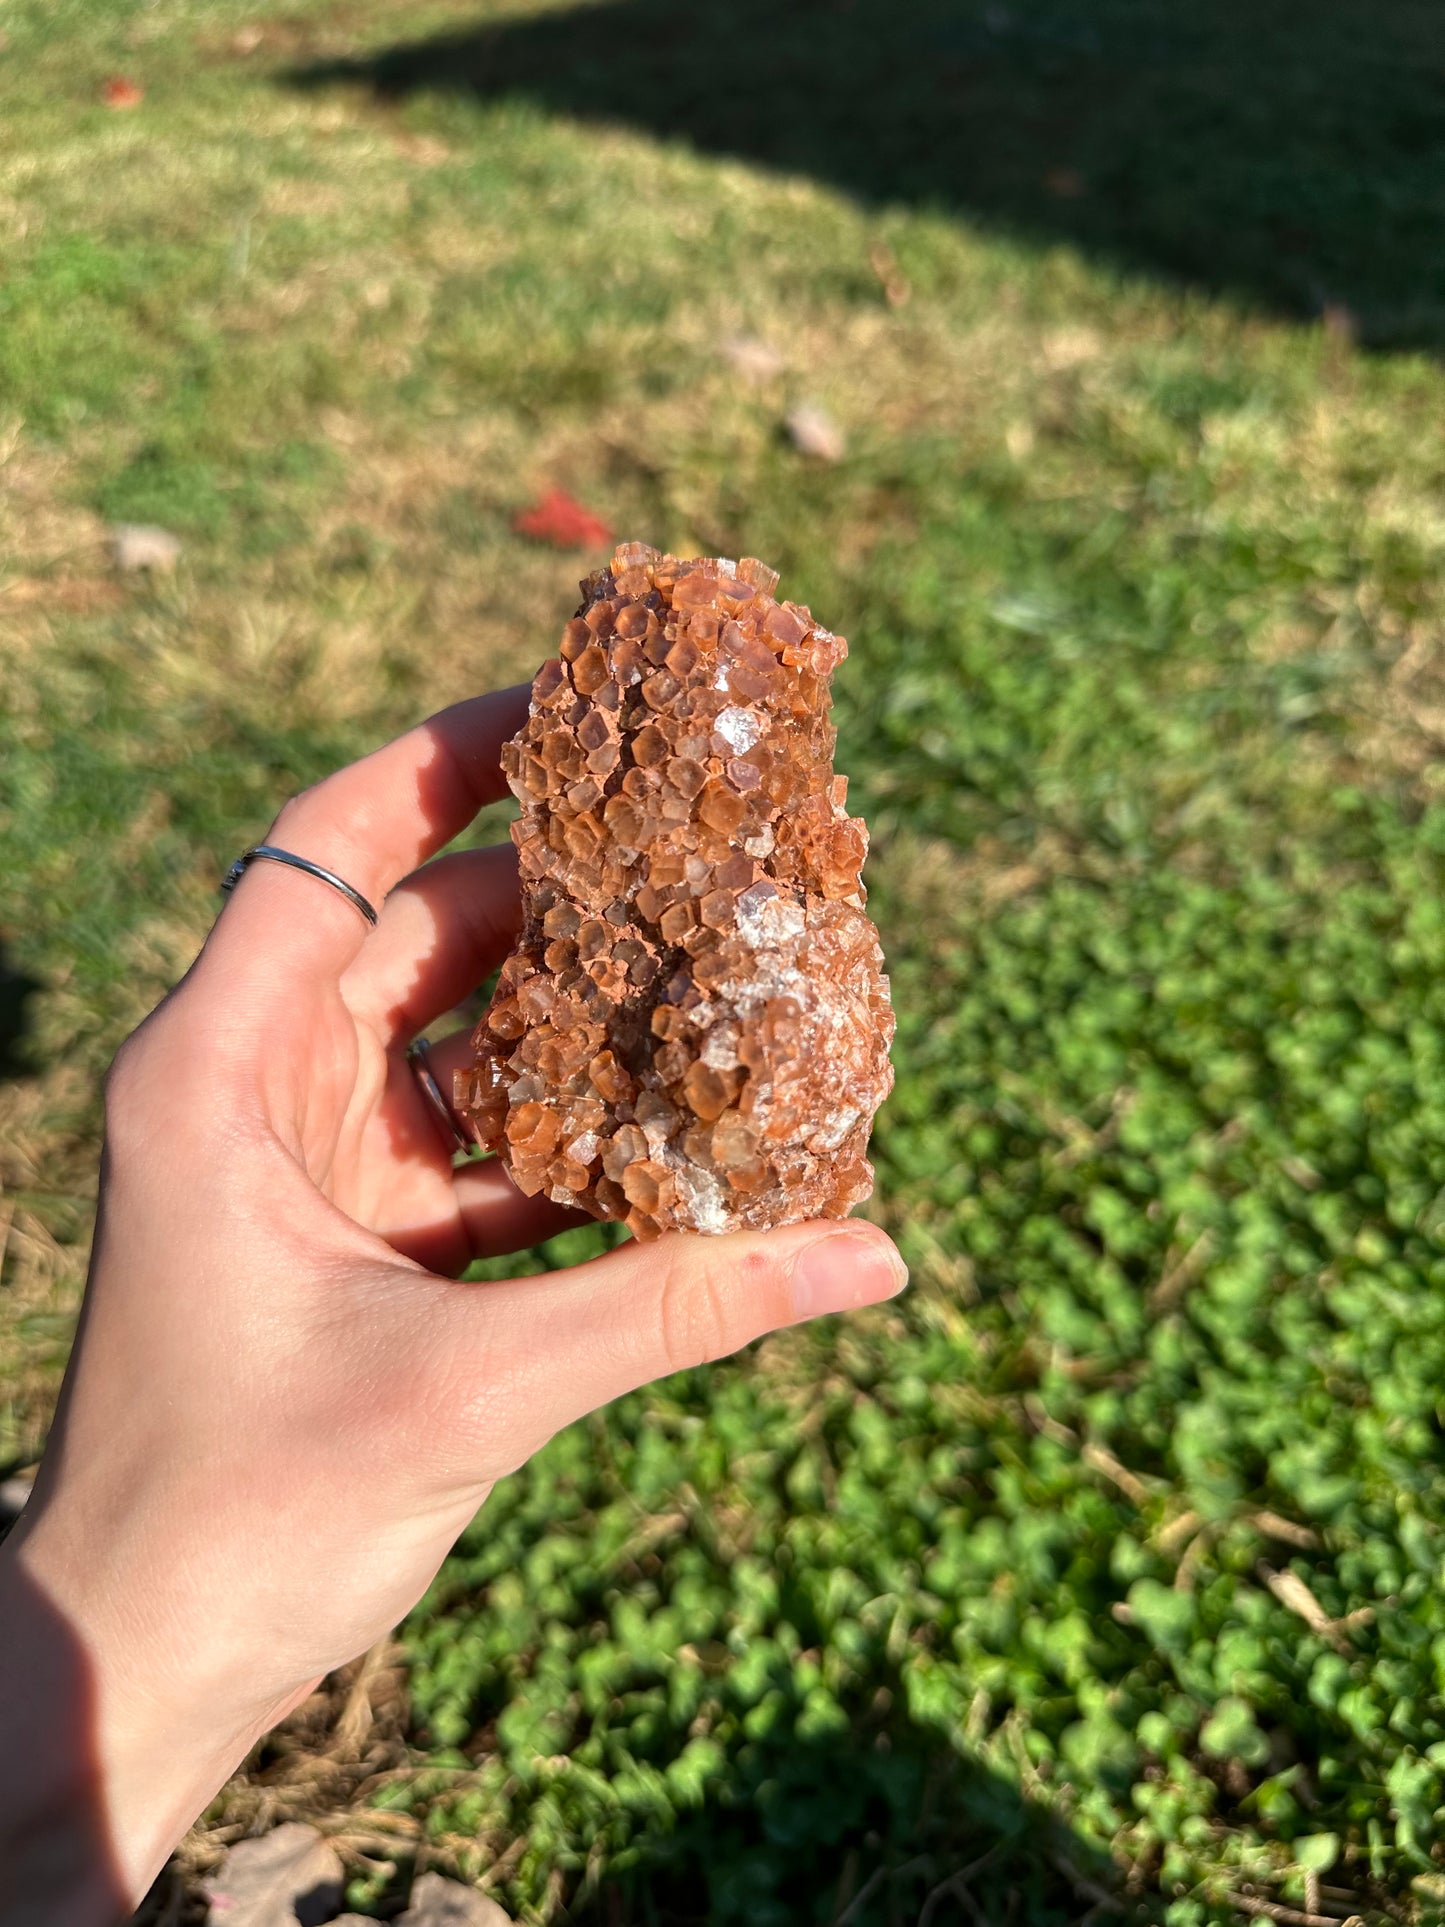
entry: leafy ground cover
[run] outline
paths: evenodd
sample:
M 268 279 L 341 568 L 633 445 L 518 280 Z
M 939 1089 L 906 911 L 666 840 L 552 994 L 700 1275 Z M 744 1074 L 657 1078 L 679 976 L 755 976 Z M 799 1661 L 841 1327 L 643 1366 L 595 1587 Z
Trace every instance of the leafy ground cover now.
M 565 615 L 579 566 L 515 535 L 512 516 L 551 487 L 674 549 L 761 553 L 854 644 L 838 686 L 841 756 L 876 833 L 870 880 L 901 1010 L 897 1094 L 879 1124 L 877 1209 L 914 1266 L 906 1299 L 644 1393 L 565 1435 L 498 1493 L 399 1637 L 406 1689 L 387 1665 L 311 1709 L 229 1788 L 180 1863 L 278 1814 L 320 1815 L 348 1845 L 358 1908 L 390 1914 L 423 1860 L 482 1882 L 526 1920 L 896 1923 L 1439 1917 L 1445 1910 L 1445 1606 L 1445 1295 L 1445 811 L 1438 775 L 1445 439 L 1428 175 L 1440 145 L 1420 9 L 1388 8 L 1387 28 L 1419 55 L 1392 68 L 1347 8 L 1273 64 L 1242 15 L 1208 23 L 1143 5 L 920 9 L 895 41 L 871 8 L 799 9 L 797 31 L 873 45 L 888 100 L 1009 101 L 1007 143 L 886 146 L 882 122 L 801 110 L 794 40 L 748 77 L 748 114 L 728 116 L 726 88 L 676 90 L 727 14 L 436 8 L 8 3 L 0 62 L 0 920 L 7 946 L 0 1119 L 0 1463 L 25 1464 L 41 1444 L 84 1265 L 100 1071 L 116 1041 L 185 965 L 228 859 L 291 789 L 445 699 L 531 669 Z M 105 537 L 114 521 L 158 521 L 186 543 L 173 577 L 118 576 Z M 841 463 L 809 463 L 780 428 L 799 402 L 823 406 L 848 437 Z M 1350 75 L 1377 109 L 1346 142 Z M 1151 195 L 1139 169 L 1183 116 Z

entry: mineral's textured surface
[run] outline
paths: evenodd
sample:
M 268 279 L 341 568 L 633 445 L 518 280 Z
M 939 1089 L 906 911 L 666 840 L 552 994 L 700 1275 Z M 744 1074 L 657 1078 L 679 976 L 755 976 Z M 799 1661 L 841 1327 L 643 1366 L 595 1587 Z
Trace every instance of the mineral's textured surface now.
M 585 602 L 533 684 L 529 720 L 504 752 L 504 769 L 523 810 L 513 829 L 522 877 L 525 925 L 474 1040 L 475 1066 L 457 1077 L 456 1101 L 484 1144 L 500 1149 L 519 1187 L 627 1224 L 644 1239 L 672 1227 L 712 1233 L 847 1213 L 872 1187 L 866 1151 L 871 1119 L 893 1083 L 888 1051 L 894 1027 L 877 935 L 862 906 L 866 827 L 844 810 L 846 779 L 833 775 L 828 681 L 847 648 L 798 605 L 774 600 L 777 575 L 756 560 L 680 559 L 627 543 L 583 586 Z

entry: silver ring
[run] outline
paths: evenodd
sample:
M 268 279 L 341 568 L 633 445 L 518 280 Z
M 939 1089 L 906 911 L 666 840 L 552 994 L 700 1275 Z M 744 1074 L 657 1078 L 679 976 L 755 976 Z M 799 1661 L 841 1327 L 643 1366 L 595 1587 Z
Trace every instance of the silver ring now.
M 378 913 L 368 900 L 344 879 L 310 860 L 275 846 L 264 844 L 248 848 L 232 863 L 220 885 L 221 893 L 229 893 L 234 888 L 250 863 L 256 860 L 269 860 L 294 868 L 329 885 L 345 897 L 364 917 L 373 928 L 378 924 Z
M 405 1054 L 418 1086 L 438 1125 L 454 1149 L 471 1151 L 476 1140 L 462 1129 L 451 1106 L 446 1100 L 430 1063 L 430 1045 L 423 1037 L 410 1044 Z

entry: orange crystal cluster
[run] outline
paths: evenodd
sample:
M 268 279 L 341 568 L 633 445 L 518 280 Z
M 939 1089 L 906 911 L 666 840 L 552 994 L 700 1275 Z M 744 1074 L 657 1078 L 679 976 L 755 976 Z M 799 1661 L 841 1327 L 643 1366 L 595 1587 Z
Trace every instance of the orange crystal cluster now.
M 828 680 L 847 647 L 796 604 L 774 600 L 777 574 L 756 560 L 680 559 L 632 542 L 582 585 L 585 601 L 533 683 L 528 723 L 503 751 L 504 770 L 523 811 L 513 827 L 523 885 L 524 928 L 474 1040 L 475 1064 L 456 1078 L 456 1102 L 484 1144 L 499 1149 L 520 1189 L 626 1223 L 642 1239 L 673 1228 L 713 1233 L 845 1214 L 872 1189 L 866 1150 L 872 1117 L 891 1088 L 892 1014 L 877 933 L 862 906 L 866 826 L 845 810 L 846 779 L 833 775 Z

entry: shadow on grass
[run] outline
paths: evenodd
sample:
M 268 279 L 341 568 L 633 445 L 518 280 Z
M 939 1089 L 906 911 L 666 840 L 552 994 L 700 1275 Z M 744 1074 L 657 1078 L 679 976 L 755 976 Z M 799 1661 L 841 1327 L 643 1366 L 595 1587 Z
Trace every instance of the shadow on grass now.
M 1277 0 L 1268 9 L 1243 0 L 1177 5 L 1171 0 L 913 0 L 788 0 L 607 0 L 603 3 L 508 18 L 293 73 L 302 86 L 360 80 L 386 98 L 439 89 L 490 100 L 519 95 L 573 119 L 630 124 L 660 138 L 828 182 L 870 204 L 909 204 L 963 215 L 1033 241 L 1070 243 L 1126 270 L 1165 275 L 1272 313 L 1331 316 L 1372 346 L 1445 346 L 1445 40 L 1427 0 Z
M 0 940 L 0 1080 L 14 1080 L 34 1073 L 35 1067 L 30 1061 L 27 1043 L 30 1024 L 27 1006 L 33 997 L 42 987 L 41 982 L 11 965 L 4 943 Z
M 725 1794 L 682 1822 L 671 1838 L 649 1842 L 637 1869 L 606 1882 L 592 1900 L 575 1902 L 566 1917 L 576 1927 L 939 1927 L 967 1921 L 978 1927 L 1071 1927 L 1086 1916 L 1118 1922 L 1150 1918 L 1146 1904 L 1121 1894 L 1112 1863 L 998 1776 L 950 1751 L 939 1738 L 907 1723 L 863 1720 L 841 1734 L 750 1745 L 730 1773 Z

